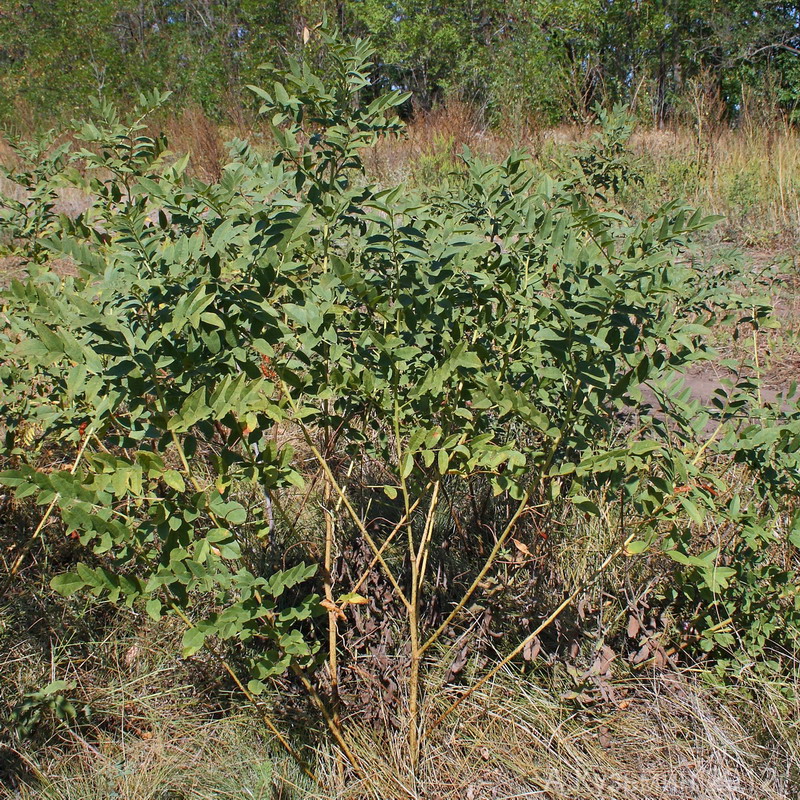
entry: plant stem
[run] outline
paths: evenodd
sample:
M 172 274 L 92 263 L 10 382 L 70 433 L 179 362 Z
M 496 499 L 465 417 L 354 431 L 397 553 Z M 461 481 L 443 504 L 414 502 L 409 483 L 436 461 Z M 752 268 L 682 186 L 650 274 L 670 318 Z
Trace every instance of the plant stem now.
M 292 670 L 301 682 L 312 700 L 322 715 L 335 740 L 355 771 L 362 780 L 369 785 L 369 780 L 363 771 L 351 749 L 343 737 L 341 729 L 336 724 L 331 713 L 326 706 L 319 694 L 298 664 L 292 663 Z
M 752 336 L 753 342 L 754 364 L 756 372 L 756 376 L 758 381 L 757 392 L 759 407 L 763 405 L 761 386 L 761 372 L 758 345 L 758 329 L 754 320 L 753 325 Z M 755 308 L 753 308 L 753 319 L 755 320 L 756 315 Z
M 419 753 L 419 682 L 420 662 L 419 599 L 421 582 L 419 556 L 415 548 L 411 515 L 411 504 L 407 482 L 403 467 L 403 452 L 399 416 L 399 401 L 395 391 L 393 420 L 397 463 L 406 522 L 408 555 L 411 569 L 411 596 L 408 611 L 408 619 L 411 653 L 409 684 L 409 746 L 412 769 L 416 770 Z M 413 459 L 413 455 L 409 452 L 408 456 Z
M 332 511 L 329 507 L 331 496 L 330 484 L 326 482 L 323 493 L 323 500 L 326 530 L 323 579 L 325 596 L 329 606 L 328 611 L 328 664 L 331 689 L 331 698 L 333 706 L 333 720 L 335 725 L 340 728 L 340 703 L 338 689 L 337 643 L 338 639 L 337 621 L 338 615 L 333 594 L 331 573 L 334 538 L 334 528 L 335 522 Z
M 424 585 L 429 549 L 433 528 L 433 521 L 439 497 L 440 481 L 435 481 L 418 552 L 414 553 L 412 540 L 410 555 L 412 562 L 412 610 L 408 620 L 411 638 L 411 661 L 409 681 L 409 743 L 412 765 L 415 770 L 419 758 L 420 726 L 420 670 L 423 653 L 420 640 L 420 600 Z
M 422 591 L 424 584 L 430 550 L 430 546 L 433 534 L 435 512 L 438 504 L 441 482 L 437 480 L 434 484 L 429 507 L 424 527 L 418 555 L 419 571 L 419 591 Z
M 383 557 L 381 551 L 367 530 L 364 524 L 336 480 L 325 458 L 313 442 L 313 441 L 306 427 L 298 417 L 297 423 L 300 428 L 306 443 L 330 482 L 331 486 L 337 492 L 354 523 L 372 550 L 392 585 L 396 595 L 407 609 L 410 609 L 410 602 L 401 588 L 396 578 Z M 298 409 L 285 383 L 281 380 L 288 402 L 296 414 Z

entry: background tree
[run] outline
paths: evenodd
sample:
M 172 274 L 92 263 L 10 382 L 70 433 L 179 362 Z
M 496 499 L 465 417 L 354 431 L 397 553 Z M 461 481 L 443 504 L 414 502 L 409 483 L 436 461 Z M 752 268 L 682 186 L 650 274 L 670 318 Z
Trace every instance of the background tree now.
M 492 120 L 522 114 L 543 125 L 584 118 L 597 101 L 609 105 L 619 101 L 635 104 L 641 117 L 661 126 L 691 106 L 699 90 L 720 98 L 725 116 L 734 121 L 748 97 L 755 97 L 783 113 L 792 115 L 800 88 L 797 61 L 800 48 L 800 12 L 798 5 L 771 0 L 533 0 L 330 0 L 313 4 L 305 0 L 256 2 L 252 0 L 103 0 L 89 4 L 71 0 L 10 0 L 0 12 L 0 115 L 11 121 L 25 105 L 36 119 L 81 111 L 90 93 L 133 99 L 140 90 L 171 88 L 178 103 L 199 103 L 211 116 L 224 117 L 244 101 L 237 87 L 257 81 L 261 62 L 281 62 L 304 45 L 302 31 L 329 17 L 348 35 L 369 36 L 375 44 L 377 87 L 410 90 L 417 105 L 428 107 L 452 94 L 485 108 Z

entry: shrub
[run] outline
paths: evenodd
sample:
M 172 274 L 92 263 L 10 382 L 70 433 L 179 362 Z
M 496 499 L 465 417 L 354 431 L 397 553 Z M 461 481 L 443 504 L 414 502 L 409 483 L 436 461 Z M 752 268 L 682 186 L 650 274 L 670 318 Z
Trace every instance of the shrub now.
M 320 74 L 296 60 L 266 88 L 255 87 L 278 148 L 269 159 L 237 140 L 218 183 L 186 177 L 186 159 L 170 159 L 164 140 L 144 133 L 141 110 L 125 121 L 107 104 L 76 133 L 88 146 L 72 156 L 92 178 L 68 175 L 95 198 L 89 212 L 36 240 L 47 251 L 74 259 L 80 276 L 66 279 L 31 261 L 28 281 L 13 283 L 6 296 L 2 378 L 7 457 L 17 463 L 0 480 L 46 509 L 33 540 L 53 513 L 81 540 L 86 562 L 52 581 L 58 590 L 144 606 L 151 617 L 174 613 L 185 622 L 184 656 L 208 649 L 249 697 L 263 692 L 269 678 L 290 669 L 310 693 L 346 754 L 339 692 L 340 646 L 362 604 L 402 622 L 408 647 L 405 668 L 411 760 L 420 750 L 420 674 L 435 661 L 436 644 L 451 636 L 529 516 L 563 507 L 597 522 L 615 542 L 603 561 L 506 655 L 503 664 L 520 653 L 614 561 L 659 549 L 676 563 L 669 603 L 689 609 L 708 649 L 732 646 L 734 633 L 757 656 L 781 631 L 772 620 L 796 621 L 795 574 L 772 558 L 775 537 L 796 496 L 800 414 L 791 404 L 759 408 L 755 381 L 742 380 L 701 409 L 680 382 L 688 366 L 714 356 L 707 335 L 719 321 L 755 329 L 767 322 L 768 306 L 737 294 L 724 273 L 708 269 L 691 255 L 690 237 L 715 221 L 674 201 L 642 221 L 613 209 L 613 195 L 628 172 L 620 142 L 626 126 L 617 119 L 580 162 L 580 175 L 538 175 L 523 153 L 492 167 L 465 155 L 464 179 L 423 198 L 402 186 L 384 190 L 364 184 L 361 153 L 380 138 L 402 130 L 392 111 L 406 98 L 394 91 L 359 107 L 356 98 L 369 83 L 370 51 L 365 42 L 344 43 L 322 30 L 328 60 Z M 354 540 L 368 554 L 354 579 L 344 582 L 334 562 Z M 306 547 L 296 525 L 310 499 L 320 507 L 319 530 Z M 24 438 L 31 427 L 62 467 L 42 468 Z M 432 576 L 447 572 L 447 606 L 431 617 L 425 602 L 440 591 Z M 456 536 L 468 569 L 456 572 L 447 547 Z M 247 660 L 242 678 L 225 653 Z

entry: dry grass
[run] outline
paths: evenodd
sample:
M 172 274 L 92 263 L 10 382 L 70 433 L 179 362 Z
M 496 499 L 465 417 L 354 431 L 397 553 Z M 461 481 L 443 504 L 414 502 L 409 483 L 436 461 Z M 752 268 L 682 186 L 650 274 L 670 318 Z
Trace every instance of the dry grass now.
M 387 185 L 404 182 L 412 178 L 418 183 L 423 184 L 441 177 L 440 171 L 456 168 L 458 157 L 464 147 L 496 159 L 504 157 L 507 151 L 506 142 L 500 137 L 493 135 L 485 126 L 478 111 L 467 103 L 455 100 L 446 107 L 438 107 L 428 111 L 418 110 L 414 118 L 407 126 L 403 138 L 384 140 L 366 153 L 366 166 L 371 178 Z
M 706 137 L 699 137 L 696 132 L 686 128 L 669 131 L 640 131 L 632 141 L 632 149 L 643 158 L 646 194 L 654 200 L 666 200 L 678 196 L 709 212 L 727 217 L 720 229 L 723 236 L 746 246 L 770 248 L 795 243 L 800 222 L 800 137 L 795 129 L 778 125 L 768 128 L 745 127 L 739 130 L 721 129 Z
M 270 798 L 273 780 L 273 756 L 286 780 L 294 781 L 300 771 L 281 754 L 276 754 L 248 708 L 240 709 L 215 672 L 203 660 L 183 661 L 174 655 L 179 652 L 180 632 L 175 625 L 146 623 L 122 612 L 110 615 L 96 612 L 87 625 L 104 633 L 100 639 L 86 642 L 80 631 L 62 639 L 59 632 L 64 620 L 24 620 L 15 606 L 14 617 L 20 635 L 13 637 L 8 629 L 0 640 L 0 705 L 12 708 L 23 692 L 57 679 L 69 681 L 66 694 L 76 709 L 76 718 L 65 725 L 47 711 L 31 737 L 21 737 L 9 728 L 8 736 L 0 737 L 0 798 L 63 800 L 160 800 L 184 798 Z
M 677 196 L 709 213 L 723 215 L 726 219 L 716 230 L 716 237 L 749 247 L 773 250 L 796 246 L 800 227 L 800 134 L 793 128 L 775 120 L 762 120 L 758 125 L 747 122 L 735 130 L 723 125 L 687 126 L 664 130 L 641 128 L 633 136 L 630 147 L 640 159 L 644 186 L 627 199 L 637 210 L 646 211 Z M 457 166 L 457 158 L 464 145 L 488 161 L 498 161 L 516 147 L 528 150 L 545 171 L 564 161 L 575 144 L 588 139 L 595 129 L 573 126 L 545 129 L 510 122 L 496 130 L 485 127 L 477 111 L 458 101 L 445 108 L 417 116 L 409 125 L 407 138 L 382 144 L 371 154 L 368 166 L 374 178 L 387 183 L 413 180 L 421 184 L 438 181 Z
M 295 785 L 295 769 L 274 753 L 270 745 L 262 741 L 249 716 L 228 718 L 222 721 L 200 716 L 187 716 L 181 719 L 181 732 L 168 736 L 158 732 L 148 739 L 102 740 L 91 750 L 74 749 L 45 765 L 30 764 L 39 778 L 13 792 L 0 792 L 0 796 L 32 800 L 36 798 L 51 800 L 104 800 L 110 797 L 120 800 L 157 800 L 191 798 L 206 800 L 228 798 L 274 798 L 273 783 Z M 279 765 L 281 778 L 273 767 L 273 760 Z
M 189 153 L 193 172 L 204 181 L 216 183 L 221 177 L 226 155 L 223 143 L 223 137 L 219 127 L 207 116 L 199 106 L 193 105 L 184 109 L 179 116 L 168 121 L 165 127 L 171 149 L 178 153 Z
M 728 239 L 744 246 L 772 250 L 796 246 L 800 227 L 800 132 L 780 120 L 753 112 L 735 130 L 713 118 L 664 130 L 640 127 L 630 145 L 641 160 L 644 187 L 627 199 L 637 210 L 643 211 L 678 196 L 710 213 L 721 214 L 727 219 L 717 228 L 716 238 Z M 488 128 L 479 110 L 456 98 L 444 106 L 417 113 L 407 126 L 407 135 L 398 140 L 384 141 L 366 155 L 369 178 L 388 185 L 411 181 L 420 185 L 436 183 L 459 168 L 459 156 L 464 146 L 488 161 L 499 161 L 513 149 L 526 149 L 546 171 L 565 161 L 575 143 L 586 140 L 594 131 L 593 127 L 567 126 L 543 129 L 521 118 L 509 118 L 497 127 Z M 259 147 L 269 138 L 257 121 L 240 118 L 232 126 L 222 127 L 208 117 L 199 106 L 190 106 L 163 122 L 174 152 L 191 152 L 190 171 L 205 180 L 218 180 L 227 157 L 223 142 L 232 136 L 251 137 Z M 85 208 L 85 199 L 65 189 L 59 211 L 73 216 Z M 12 163 L 13 157 L 0 136 L 0 163 Z
M 348 737 L 365 777 L 342 777 L 340 758 L 325 742 L 306 754 L 315 758 L 319 787 L 300 776 L 297 767 L 264 736 L 246 709 L 220 720 L 177 705 L 166 709 L 146 735 L 118 731 L 97 736 L 91 744 L 71 741 L 42 758 L 28 757 L 31 775 L 39 779 L 0 796 L 17 799 L 88 800 L 113 797 L 123 800 L 206 800 L 226 798 L 318 798 L 322 800 L 481 800 L 543 797 L 552 800 L 742 800 L 758 797 L 767 800 L 788 800 L 800 790 L 799 706 L 782 701 L 777 689 L 762 686 L 749 693 L 739 689 L 724 695 L 691 676 L 668 672 L 614 684 L 615 702 L 587 709 L 561 700 L 545 677 L 524 679 L 508 671 L 482 692 L 475 695 L 438 729 L 429 731 L 413 778 L 404 730 L 378 732 L 351 721 Z M 445 693 L 432 693 L 425 712 L 428 720 L 444 707 Z

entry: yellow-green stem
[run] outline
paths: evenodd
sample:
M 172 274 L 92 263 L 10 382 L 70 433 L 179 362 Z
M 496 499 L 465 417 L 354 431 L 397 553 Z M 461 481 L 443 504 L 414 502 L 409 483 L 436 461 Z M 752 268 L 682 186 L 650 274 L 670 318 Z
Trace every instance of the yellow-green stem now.
M 303 435 L 304 440 L 322 469 L 334 490 L 336 491 L 353 522 L 372 550 L 392 585 L 396 595 L 408 610 L 410 607 L 410 602 L 401 588 L 396 578 L 383 557 L 382 553 L 338 483 L 327 461 L 314 444 L 306 426 L 298 418 L 297 423 Z M 298 409 L 286 385 L 281 382 L 288 401 L 293 410 L 296 414 Z
M 334 600 L 331 575 L 334 540 L 334 525 L 333 510 L 329 507 L 331 496 L 330 484 L 326 483 L 324 488 L 323 499 L 326 530 L 323 579 L 325 596 L 328 606 L 328 664 L 330 676 L 331 692 L 331 699 L 333 707 L 333 719 L 336 726 L 340 727 L 337 651 L 338 649 L 338 614 Z

